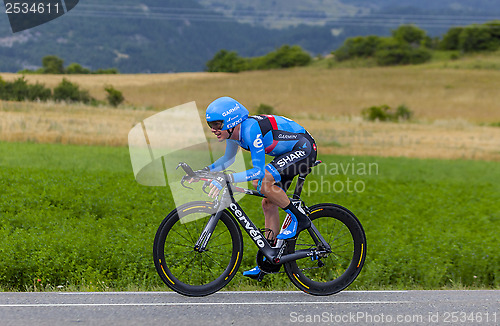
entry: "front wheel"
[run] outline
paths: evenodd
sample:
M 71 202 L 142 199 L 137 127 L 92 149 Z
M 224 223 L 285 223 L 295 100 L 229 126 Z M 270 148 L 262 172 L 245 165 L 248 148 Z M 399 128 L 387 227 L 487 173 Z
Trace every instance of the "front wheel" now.
M 215 212 L 209 202 L 191 202 L 174 209 L 162 222 L 155 236 L 153 252 L 155 266 L 158 273 L 165 284 L 178 293 L 189 296 L 204 296 L 216 292 L 229 283 L 236 273 L 241 262 L 243 243 L 241 232 L 237 224 L 228 212 L 224 209 L 203 253 L 196 250 L 195 245 L 208 221 Z
M 319 204 L 310 207 L 311 212 L 309 216 L 311 220 L 331 248 L 331 252 L 314 257 L 306 258 L 290 262 L 285 264 L 285 271 L 292 283 L 304 292 L 315 295 L 330 295 L 342 291 L 354 281 L 361 271 L 366 255 L 366 239 L 364 231 L 359 221 L 352 212 L 341 206 L 333 204 Z M 288 240 L 288 252 L 292 254 L 295 250 L 308 249 L 317 249 L 321 252 L 321 248 L 317 248 L 308 231 L 306 230 L 300 233 L 297 239 Z

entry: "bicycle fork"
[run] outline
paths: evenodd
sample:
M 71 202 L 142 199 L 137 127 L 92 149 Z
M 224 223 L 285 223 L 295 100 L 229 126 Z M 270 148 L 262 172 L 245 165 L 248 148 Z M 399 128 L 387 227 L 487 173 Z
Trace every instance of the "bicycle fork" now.
M 212 234 L 219 220 L 222 213 L 222 211 L 219 211 L 215 214 L 213 214 L 205 226 L 200 236 L 195 244 L 194 249 L 196 251 L 201 252 L 199 253 L 206 251 L 206 248 Z

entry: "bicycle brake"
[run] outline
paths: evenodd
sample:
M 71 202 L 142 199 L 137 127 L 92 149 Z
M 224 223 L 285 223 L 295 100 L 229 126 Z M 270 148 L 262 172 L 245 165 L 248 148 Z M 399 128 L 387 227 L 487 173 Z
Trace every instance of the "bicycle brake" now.
M 185 180 L 191 179 L 191 177 L 186 175 L 181 179 L 181 185 L 185 188 L 192 190 L 194 189 L 190 187 L 189 187 L 184 184 L 187 181 Z
M 205 181 L 202 187 L 202 191 L 207 194 L 209 194 L 208 190 L 207 192 L 206 189 L 210 184 L 211 182 L 210 180 L 206 180 L 208 181 Z

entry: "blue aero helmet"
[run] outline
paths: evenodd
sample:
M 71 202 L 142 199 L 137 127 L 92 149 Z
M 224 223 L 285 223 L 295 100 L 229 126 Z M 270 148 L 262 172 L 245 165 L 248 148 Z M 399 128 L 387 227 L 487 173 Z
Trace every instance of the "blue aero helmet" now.
M 226 130 L 233 128 L 248 118 L 249 112 L 244 106 L 234 99 L 229 97 L 220 97 L 212 102 L 206 109 L 206 120 L 210 127 L 215 129 Z

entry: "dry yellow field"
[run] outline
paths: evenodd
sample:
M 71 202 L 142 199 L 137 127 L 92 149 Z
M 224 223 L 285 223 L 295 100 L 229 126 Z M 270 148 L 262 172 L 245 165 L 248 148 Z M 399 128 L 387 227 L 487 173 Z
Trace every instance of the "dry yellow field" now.
M 0 102 L 0 140 L 113 145 L 127 145 L 127 133 L 133 125 L 158 111 L 195 100 L 200 110 L 217 97 L 227 95 L 236 98 L 252 111 L 261 103 L 272 105 L 279 114 L 290 116 L 304 125 L 315 137 L 322 152 L 343 154 L 500 160 L 500 128 L 477 125 L 483 123 L 500 122 L 500 71 L 492 70 L 434 69 L 418 67 L 399 68 L 382 68 L 328 69 L 306 68 L 275 71 L 260 71 L 235 74 L 215 73 L 198 73 L 131 75 L 67 75 L 63 77 L 77 83 L 98 99 L 105 99 L 104 85 L 111 85 L 123 92 L 127 102 L 119 109 L 50 103 L 30 103 Z M 414 112 L 416 123 L 379 123 L 362 121 L 359 114 L 364 107 L 385 104 L 395 107 L 404 103 Z M 26 79 L 31 83 L 38 81 L 52 88 L 62 80 L 62 75 L 27 75 Z M 20 77 L 16 74 L 0 74 L 5 81 Z

